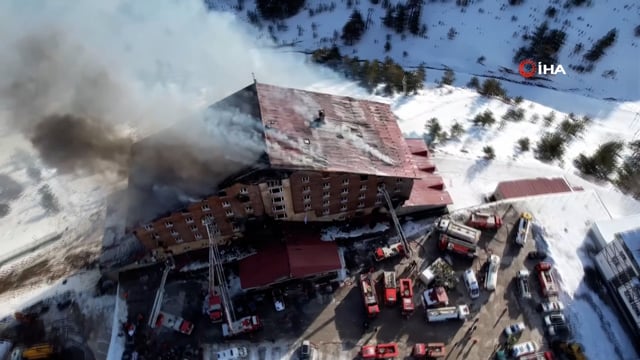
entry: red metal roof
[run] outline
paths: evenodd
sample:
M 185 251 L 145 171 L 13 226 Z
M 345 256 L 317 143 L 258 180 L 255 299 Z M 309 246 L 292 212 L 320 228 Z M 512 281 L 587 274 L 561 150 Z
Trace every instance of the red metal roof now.
M 262 84 L 256 84 L 262 122 L 264 126 L 267 152 L 271 166 L 275 168 L 300 169 L 357 173 L 410 178 L 416 178 L 416 168 L 412 160 L 412 156 L 389 105 L 370 101 Z M 315 122 L 320 110 L 324 111 L 324 122 L 319 123 Z
M 425 157 L 429 157 L 430 156 L 427 145 L 426 144 L 424 140 L 425 139 L 404 139 L 407 144 L 412 154 L 421 156 Z
M 420 171 L 429 172 L 434 172 L 436 168 L 434 163 L 428 158 L 424 156 L 418 155 L 414 155 L 413 160 L 416 166 Z
M 419 179 L 414 181 L 412 191 L 408 200 L 404 203 L 403 207 L 416 206 L 439 206 L 452 204 L 453 200 L 447 191 L 439 190 L 434 190 L 429 186 L 433 186 L 433 182 L 431 180 Z
M 287 279 L 290 274 L 289 267 L 288 254 L 286 248 L 283 244 L 278 244 L 261 250 L 256 254 L 243 259 L 239 263 L 239 273 L 242 289 L 248 289 L 265 286 L 281 280 Z
M 342 268 L 338 252 L 338 248 L 335 242 L 324 241 L 320 240 L 319 232 L 318 235 L 303 235 L 299 238 L 291 234 L 289 238 L 294 240 L 287 244 L 287 251 L 289 262 L 291 278 L 301 278 L 321 273 L 340 270 Z
M 526 179 L 503 182 L 499 183 L 495 192 L 505 199 L 530 196 L 536 195 L 567 192 L 571 192 L 572 189 L 564 178 L 538 178 L 534 179 Z

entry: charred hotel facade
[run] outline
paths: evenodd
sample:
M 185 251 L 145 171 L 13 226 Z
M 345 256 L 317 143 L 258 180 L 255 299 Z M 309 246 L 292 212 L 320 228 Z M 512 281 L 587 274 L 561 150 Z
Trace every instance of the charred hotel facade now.
M 429 153 L 423 139 L 404 139 L 389 104 L 274 86 L 256 82 L 214 104 L 211 108 L 242 115 L 252 123 L 245 126 L 255 129 L 263 153 L 254 164 L 247 165 L 216 183 L 211 179 L 209 194 L 205 191 L 183 203 L 174 204 L 162 214 L 134 220 L 127 225 L 127 231 L 134 234 L 148 251 L 180 253 L 208 247 L 207 222 L 212 236 L 221 246 L 242 238 L 248 226 L 265 220 L 300 224 L 344 221 L 386 211 L 387 206 L 381 189 L 386 189 L 398 213 L 443 208 L 452 202 L 441 177 L 434 174 L 436 168 L 429 159 Z M 148 206 L 154 206 L 152 201 L 144 202 Z M 221 151 L 234 152 L 232 147 Z

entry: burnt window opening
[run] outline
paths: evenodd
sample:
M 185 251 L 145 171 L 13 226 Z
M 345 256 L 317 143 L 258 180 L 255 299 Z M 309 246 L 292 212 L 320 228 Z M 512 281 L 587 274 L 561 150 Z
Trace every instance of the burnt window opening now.
M 360 180 L 363 181 L 367 181 L 368 179 L 368 175 L 360 175 Z
M 223 197 L 227 196 L 227 195 L 226 191 L 222 190 L 218 192 L 218 196 Z

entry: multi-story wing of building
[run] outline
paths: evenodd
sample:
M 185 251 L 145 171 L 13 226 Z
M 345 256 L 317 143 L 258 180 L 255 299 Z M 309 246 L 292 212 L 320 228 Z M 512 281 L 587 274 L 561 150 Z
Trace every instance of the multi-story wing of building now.
M 148 250 L 162 248 L 180 252 L 207 247 L 208 234 L 204 223 L 209 223 L 214 236 L 221 244 L 242 237 L 247 226 L 265 219 L 293 222 L 326 222 L 346 220 L 384 210 L 385 202 L 380 189 L 385 188 L 396 207 L 404 205 L 406 209 L 430 209 L 444 207 L 452 202 L 444 187 L 442 178 L 434 174 L 435 168 L 428 158 L 429 153 L 422 139 L 404 139 L 389 104 L 255 83 L 213 105 L 210 109 L 212 126 L 217 126 L 216 121 L 229 133 L 224 153 L 242 152 L 247 145 L 253 149 L 260 149 L 261 155 L 233 169 L 234 174 L 219 182 L 205 175 L 200 184 L 204 189 L 198 197 L 191 196 L 159 216 L 134 216 L 138 210 L 132 210 L 128 228 Z M 148 200 L 135 197 L 136 208 L 154 206 L 159 185 L 152 184 Z M 252 135 L 242 137 L 256 143 L 233 145 L 233 130 L 251 128 Z M 143 153 L 145 142 L 154 141 L 152 136 L 134 147 L 134 160 L 137 153 Z M 195 162 L 192 158 L 176 156 L 172 161 Z M 225 159 L 221 159 L 212 166 L 225 167 Z M 139 180 L 130 178 L 131 187 Z M 179 179 L 184 174 L 172 174 Z M 204 150 L 201 156 L 208 157 Z

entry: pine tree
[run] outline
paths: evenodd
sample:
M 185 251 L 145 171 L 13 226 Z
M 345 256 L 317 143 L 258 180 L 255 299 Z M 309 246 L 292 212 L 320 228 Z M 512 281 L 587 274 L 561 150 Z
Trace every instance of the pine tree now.
M 391 7 L 387 7 L 389 8 L 386 8 L 385 16 L 383 17 L 382 22 L 385 27 L 390 28 L 390 29 L 394 27 L 394 21 L 395 15 L 394 17 L 395 10 Z
M 617 30 L 615 28 L 611 30 L 604 36 L 597 41 L 588 52 L 584 55 L 584 59 L 591 62 L 594 62 L 598 60 L 604 55 L 604 51 L 609 47 L 613 45 L 616 40 L 617 36 Z
M 342 32 L 342 38 L 346 45 L 352 45 L 356 42 L 360 40 L 365 30 L 365 25 L 364 20 L 361 13 L 356 9 L 352 13 L 348 22 L 344 26 Z
M 407 18 L 407 10 L 405 6 L 399 3 L 396 7 L 396 14 L 394 20 L 394 28 L 397 33 L 403 33 L 405 29 Z

